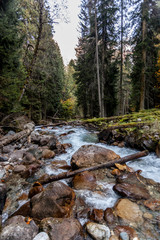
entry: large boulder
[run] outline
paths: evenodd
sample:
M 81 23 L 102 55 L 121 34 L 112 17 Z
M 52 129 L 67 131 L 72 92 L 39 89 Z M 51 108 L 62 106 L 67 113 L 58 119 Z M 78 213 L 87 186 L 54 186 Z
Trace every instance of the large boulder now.
M 67 217 L 71 215 L 73 204 L 74 206 L 75 195 L 74 191 L 69 187 L 63 183 L 61 182 L 52 182 L 54 183 L 50 183 L 44 191 L 32 197 L 31 202 L 31 206 L 32 210 L 31 214 L 33 218 L 36 218 L 42 220 L 43 218 L 52 217 L 59 218 L 63 217 Z
M 106 163 L 110 161 L 117 160 L 121 157 L 120 156 L 110 150 L 99 146 L 93 145 L 84 145 L 76 152 L 73 155 L 71 161 L 71 165 L 73 169 L 89 167 L 90 166 L 94 166 L 99 164 Z
M 22 216 L 15 216 L 8 220 L 5 226 L 2 230 L 1 235 L 1 240 L 31 240 L 37 235 L 38 231 L 38 227 L 32 219 L 29 223 L 26 222 L 24 217 Z
M 131 224 L 135 226 L 140 225 L 142 225 L 144 221 L 143 218 L 143 214 L 138 205 L 135 203 L 127 199 L 120 199 L 117 204 L 115 210 L 115 212 L 119 218 L 120 217 L 125 223 L 127 223 Z
M 78 220 L 77 219 L 67 218 L 69 219 L 57 218 L 45 218 L 47 219 L 43 219 L 41 222 L 40 228 L 49 235 L 50 239 L 51 240 L 74 240 L 72 239 L 79 240 L 83 240 L 82 228 Z

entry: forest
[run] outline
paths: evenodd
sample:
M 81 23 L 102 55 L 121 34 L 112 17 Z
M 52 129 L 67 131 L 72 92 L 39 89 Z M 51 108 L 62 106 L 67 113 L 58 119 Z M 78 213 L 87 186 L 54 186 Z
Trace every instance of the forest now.
M 76 59 L 72 59 L 66 67 L 64 64 L 58 44 L 54 39 L 54 26 L 61 17 L 61 8 L 67 8 L 67 5 L 61 6 L 57 1 L 53 1 L 53 9 L 51 10 L 47 0 L 0 0 L 0 120 L 6 116 L 13 113 L 22 113 L 34 121 L 37 122 L 53 117 L 68 119 L 73 118 L 82 118 L 105 117 L 127 114 L 136 111 L 147 109 L 160 107 L 160 5 L 158 1 L 154 0 L 81 0 L 81 11 L 79 17 L 79 27 L 80 35 L 76 49 Z

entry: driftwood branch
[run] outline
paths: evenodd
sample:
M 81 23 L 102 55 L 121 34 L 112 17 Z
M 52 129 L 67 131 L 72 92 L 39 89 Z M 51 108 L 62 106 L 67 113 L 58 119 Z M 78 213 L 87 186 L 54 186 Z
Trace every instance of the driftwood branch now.
M 32 131 L 29 129 L 25 129 L 27 130 L 24 130 L 20 132 L 13 135 L 8 136 L 4 136 L 4 137 L 0 139 L 0 148 L 9 144 L 13 142 L 18 141 L 22 138 L 24 137 L 28 137 L 31 133 Z
M 100 169 L 105 168 L 109 168 L 114 166 L 116 162 L 117 163 L 122 164 L 132 160 L 136 160 L 137 159 L 148 155 L 148 151 L 144 151 L 140 152 L 121 158 L 117 160 L 112 161 L 102 164 L 86 168 L 79 169 L 74 171 L 62 173 L 56 176 L 49 176 L 45 179 L 43 178 L 38 180 L 42 184 L 46 184 L 55 181 L 72 177 L 76 175 L 77 174 L 81 173 L 85 171 L 91 171 Z

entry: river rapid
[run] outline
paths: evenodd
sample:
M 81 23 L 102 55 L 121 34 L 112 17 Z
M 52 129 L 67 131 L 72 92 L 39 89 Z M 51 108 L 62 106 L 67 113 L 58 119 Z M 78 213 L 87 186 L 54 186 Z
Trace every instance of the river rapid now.
M 56 156 L 54 160 L 58 160 L 60 161 L 65 160 L 69 166 L 73 154 L 83 145 L 87 145 L 94 144 L 111 150 L 122 157 L 138 152 L 138 151 L 132 149 L 126 148 L 120 148 L 116 146 L 110 146 L 106 144 L 102 143 L 98 143 L 98 138 L 96 132 L 87 130 L 82 127 L 73 127 L 67 125 L 67 126 L 51 128 L 53 127 L 42 129 L 40 126 L 36 128 L 36 131 L 41 131 L 53 133 L 56 135 L 61 143 L 68 143 L 72 144 L 72 147 L 67 149 L 67 152 L 58 156 Z M 112 189 L 113 185 L 112 184 L 108 184 L 101 182 L 97 182 L 103 189 L 104 194 L 103 195 L 87 190 L 76 190 L 76 195 L 80 196 L 85 202 L 89 207 L 91 207 L 104 210 L 108 207 L 113 207 L 115 203 L 119 197 Z M 154 154 L 152 153 L 147 156 L 132 162 L 128 162 L 127 165 L 131 167 L 135 170 L 142 170 L 141 176 L 152 179 L 157 182 L 160 182 L 160 174 L 159 176 L 160 168 L 160 159 Z M 60 170 L 50 169 L 50 165 L 46 165 L 45 170 L 49 175 L 55 174 L 54 175 L 58 174 L 64 170 Z M 61 180 L 67 184 L 68 180 Z M 65 135 L 65 133 L 71 132 L 69 131 L 73 131 L 69 134 Z

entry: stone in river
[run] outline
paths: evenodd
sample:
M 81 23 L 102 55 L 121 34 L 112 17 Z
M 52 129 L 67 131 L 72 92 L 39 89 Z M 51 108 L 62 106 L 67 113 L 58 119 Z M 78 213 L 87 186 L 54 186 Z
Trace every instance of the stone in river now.
M 104 212 L 104 219 L 107 223 L 108 224 L 113 224 L 115 222 L 116 218 L 112 209 L 113 208 L 107 208 Z
M 41 219 L 49 217 L 56 217 L 60 218 L 63 217 L 67 217 L 71 215 L 72 209 L 75 202 L 75 194 L 73 190 L 62 182 L 53 182 L 48 185 L 44 191 L 38 194 L 31 198 L 31 202 L 32 212 L 31 214 L 33 218 Z
M 82 240 L 84 239 L 81 225 L 77 219 L 67 218 L 46 218 L 41 221 L 40 228 L 49 235 L 50 239 L 51 240 Z
M 117 215 L 127 223 L 132 223 L 136 225 L 142 225 L 144 221 L 143 218 L 143 214 L 141 210 L 140 210 L 138 205 L 135 203 L 127 199 L 120 199 L 117 204 L 115 208 L 115 211 Z
M 123 238 L 121 237 L 124 237 L 125 240 L 125 236 L 127 240 L 127 236 L 128 235 L 129 238 L 128 239 L 131 239 L 138 240 L 138 236 L 136 231 L 132 227 L 126 226 L 121 226 L 119 225 L 114 228 L 114 232 L 118 237 L 120 236 L 122 240 Z M 125 232 L 127 235 L 124 234 Z M 123 233 L 123 235 L 121 234 Z
M 50 240 L 50 239 L 47 233 L 43 232 L 41 232 L 35 236 L 33 240 Z
M 120 156 L 108 149 L 94 145 L 84 145 L 77 151 L 73 154 L 71 161 L 71 165 L 73 169 L 79 168 L 83 168 L 100 164 L 109 162 L 114 160 L 118 160 L 120 157 Z
M 121 196 L 130 198 L 138 200 L 143 199 L 149 199 L 150 197 L 150 195 L 148 191 L 145 187 L 139 187 L 135 184 L 123 183 L 119 184 L 116 184 L 113 188 L 114 191 L 121 195 Z
M 0 240 L 33 240 L 33 238 L 37 235 L 38 231 L 38 227 L 32 219 L 28 225 L 25 221 L 25 218 L 22 216 L 16 216 L 11 218 L 6 222 L 6 223 L 4 228 L 2 229 L 1 236 Z
M 86 228 L 88 233 L 94 238 L 92 239 L 101 240 L 109 240 L 110 234 L 110 229 L 106 226 L 101 224 L 93 223 L 95 222 L 90 222 L 86 224 Z
M 73 187 L 76 189 L 84 189 L 93 190 L 95 189 L 97 185 L 96 183 L 96 179 L 95 176 L 90 172 L 86 171 L 84 172 L 83 172 L 79 174 L 78 174 L 75 176 L 74 177 L 72 181 Z
M 92 221 L 99 223 L 103 223 L 104 219 L 103 220 L 104 215 L 104 211 L 101 209 L 93 209 L 89 217 Z
M 160 200 L 154 199 L 148 199 L 150 200 L 146 200 L 144 203 L 144 207 L 145 206 L 153 211 L 160 211 Z
M 44 149 L 42 153 L 42 158 L 47 159 L 54 158 L 55 156 L 55 152 L 48 149 Z

